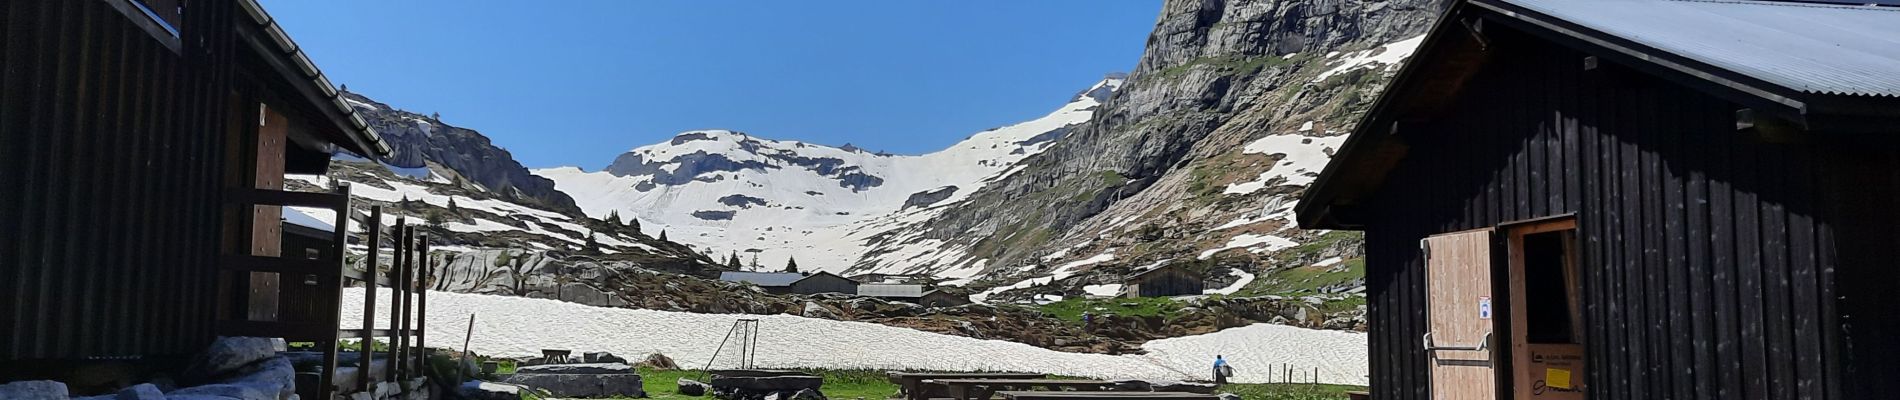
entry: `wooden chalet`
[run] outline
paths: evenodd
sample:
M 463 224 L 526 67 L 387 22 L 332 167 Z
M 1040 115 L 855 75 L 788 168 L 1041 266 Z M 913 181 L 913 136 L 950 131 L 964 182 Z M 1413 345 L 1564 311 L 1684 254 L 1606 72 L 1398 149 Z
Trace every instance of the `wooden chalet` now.
M 261 336 L 316 343 L 327 371 L 336 371 L 334 347 L 341 334 L 354 338 L 387 337 L 393 345 L 409 342 L 410 326 L 395 323 L 390 329 L 340 331 L 337 310 L 341 288 L 349 281 L 371 281 L 407 294 L 413 287 L 415 256 L 423 247 L 413 234 L 394 232 L 399 240 L 378 239 L 382 229 L 372 229 L 366 243 L 396 242 L 400 250 L 389 277 L 354 272 L 341 259 L 351 217 L 333 222 L 328 231 L 282 226 L 282 205 L 327 208 L 336 215 L 352 215 L 346 186 L 331 193 L 283 192 L 285 173 L 323 174 L 332 154 L 341 150 L 377 159 L 391 150 L 339 96 L 336 89 L 254 0 L 11 0 L 0 3 L 0 144 L 0 264 L 0 382 L 22 379 L 67 380 L 90 364 L 128 364 L 135 368 L 90 369 L 93 379 L 99 371 L 171 370 L 219 336 Z M 329 373 L 300 386 L 309 398 L 330 398 Z
M 1136 271 L 1125 278 L 1122 291 L 1125 296 L 1130 298 L 1143 297 L 1160 297 L 1204 294 L 1205 286 L 1205 278 L 1201 273 L 1192 270 L 1182 263 L 1167 263 Z
M 1304 228 L 1361 230 L 1366 233 L 1371 395 L 1375 399 L 1883 399 L 1900 392 L 1900 270 L 1892 267 L 1900 257 L 1900 40 L 1900 9 L 1889 6 L 1732 1 L 1596 0 L 1455 0 L 1297 207 Z
M 847 294 L 854 294 L 858 293 L 859 282 L 827 272 L 820 271 L 808 275 L 790 284 L 790 292 L 796 294 L 840 293 Z
M 955 294 L 939 289 L 934 289 L 925 292 L 918 300 L 919 304 L 928 307 L 951 307 L 965 305 L 972 303 L 968 295 L 960 294 Z

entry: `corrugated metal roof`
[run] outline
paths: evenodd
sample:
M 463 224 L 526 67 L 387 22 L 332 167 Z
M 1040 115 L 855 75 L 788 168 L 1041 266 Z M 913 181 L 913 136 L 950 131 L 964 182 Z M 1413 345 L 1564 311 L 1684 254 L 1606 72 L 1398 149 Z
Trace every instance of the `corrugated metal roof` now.
M 722 272 L 719 279 L 725 281 L 751 283 L 763 287 L 776 287 L 789 286 L 796 281 L 803 280 L 806 276 L 798 273 L 771 273 L 749 272 Z
M 924 293 L 923 285 L 905 284 L 862 284 L 858 286 L 858 295 L 862 296 L 877 297 L 894 297 L 913 298 L 922 297 Z
M 1618 0 L 1501 0 L 1501 1 L 1660 50 L 1802 92 L 1843 95 L 1900 96 L 1900 8 L 1755 1 Z

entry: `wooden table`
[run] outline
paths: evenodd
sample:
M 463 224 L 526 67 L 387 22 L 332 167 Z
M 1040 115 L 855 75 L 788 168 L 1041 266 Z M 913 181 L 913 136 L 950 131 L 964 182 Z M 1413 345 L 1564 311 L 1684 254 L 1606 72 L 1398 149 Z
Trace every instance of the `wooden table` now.
M 1065 400 L 1088 399 L 1130 399 L 1153 400 L 1214 400 L 1220 398 L 1216 395 L 1181 392 L 1149 392 L 1127 391 L 1069 391 L 1065 392 L 1051 391 L 1002 391 L 995 394 L 1007 400 Z
M 1001 390 L 1033 390 L 1039 388 L 1049 391 L 1073 390 L 1080 391 L 1104 391 L 1113 390 L 1116 384 L 1112 381 L 1095 380 L 1011 379 L 930 379 L 922 382 L 927 386 L 943 386 L 949 397 L 961 400 L 985 400 L 990 398 L 993 392 Z
M 900 397 L 908 399 L 921 399 L 944 396 L 948 394 L 940 390 L 933 390 L 929 387 L 922 386 L 922 381 L 932 379 L 1038 379 L 1046 377 L 1046 374 L 1034 373 L 934 373 L 886 372 L 889 382 L 896 384 L 900 387 Z

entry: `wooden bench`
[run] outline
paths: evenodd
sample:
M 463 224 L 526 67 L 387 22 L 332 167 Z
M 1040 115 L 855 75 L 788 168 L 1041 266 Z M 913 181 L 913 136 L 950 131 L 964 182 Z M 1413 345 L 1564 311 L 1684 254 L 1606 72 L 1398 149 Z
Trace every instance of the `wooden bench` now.
M 895 372 L 886 372 L 889 382 L 899 385 L 901 398 L 920 400 L 948 396 L 941 390 L 930 390 L 922 385 L 922 381 L 932 379 L 1038 379 L 1046 377 L 1046 374 L 1034 373 L 931 373 Z
M 1011 379 L 932 379 L 923 381 L 925 386 L 941 386 L 950 397 L 961 400 L 985 400 L 991 398 L 992 393 L 999 391 L 1014 390 L 1081 391 L 1112 391 L 1115 387 L 1114 381 L 1095 380 Z
M 1127 391 L 1069 391 L 1065 392 L 1051 391 L 1002 391 L 995 394 L 1006 400 L 1065 400 L 1088 399 L 1131 399 L 1154 400 L 1217 400 L 1218 396 L 1210 394 L 1202 394 L 1182 392 L 1149 392 Z

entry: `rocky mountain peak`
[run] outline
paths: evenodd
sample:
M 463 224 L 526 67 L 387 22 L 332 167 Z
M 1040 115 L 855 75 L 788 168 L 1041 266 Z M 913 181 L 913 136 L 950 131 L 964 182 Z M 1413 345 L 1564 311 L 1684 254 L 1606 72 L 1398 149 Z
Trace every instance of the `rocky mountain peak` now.
M 565 213 L 579 214 L 580 210 L 571 197 L 555 188 L 552 181 L 533 175 L 506 150 L 495 145 L 485 136 L 476 131 L 443 123 L 436 114 L 424 115 L 395 108 L 357 93 L 342 92 L 343 98 L 363 116 L 366 122 L 389 142 L 393 152 L 381 162 L 400 168 L 447 168 L 441 175 L 458 177 L 466 182 L 510 200 L 522 201 Z

